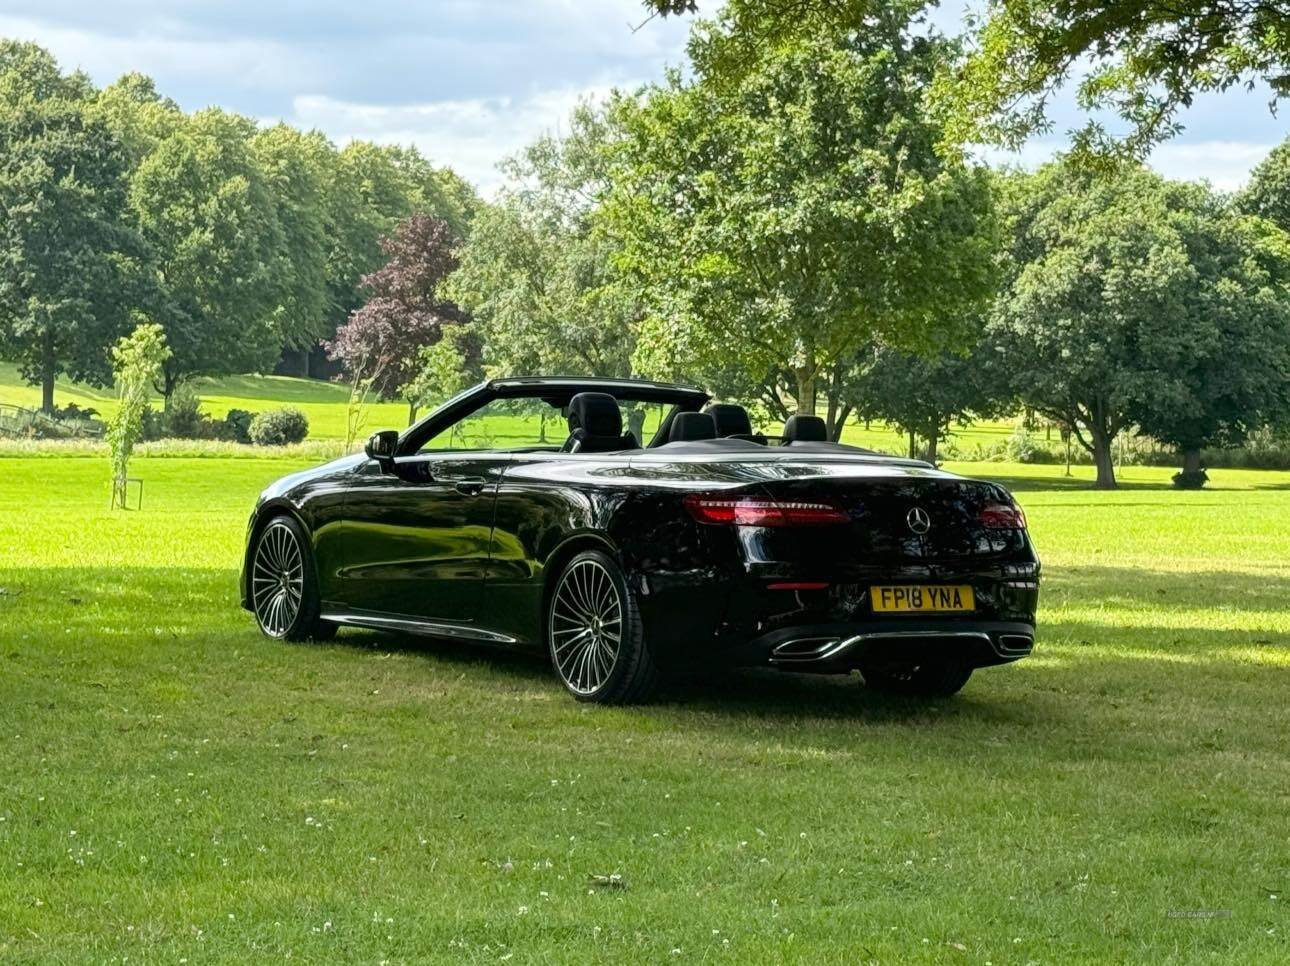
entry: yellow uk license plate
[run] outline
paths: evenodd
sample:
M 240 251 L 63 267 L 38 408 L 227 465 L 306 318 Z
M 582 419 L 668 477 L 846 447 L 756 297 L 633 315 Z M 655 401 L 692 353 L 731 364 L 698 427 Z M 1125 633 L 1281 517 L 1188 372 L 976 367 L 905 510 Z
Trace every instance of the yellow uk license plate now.
M 895 585 L 891 586 L 874 586 L 870 588 L 872 608 L 875 613 L 941 613 L 970 612 L 976 609 L 971 585 Z

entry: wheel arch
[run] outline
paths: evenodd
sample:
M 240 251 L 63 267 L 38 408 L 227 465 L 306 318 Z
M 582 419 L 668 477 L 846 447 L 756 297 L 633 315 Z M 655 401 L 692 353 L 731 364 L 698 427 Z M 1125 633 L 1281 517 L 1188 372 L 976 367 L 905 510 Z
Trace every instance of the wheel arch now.
M 540 642 L 545 648 L 548 616 L 551 598 L 557 580 L 569 561 L 578 554 L 587 550 L 601 550 L 610 556 L 622 566 L 622 559 L 618 548 L 609 536 L 599 531 L 580 531 L 564 538 L 547 556 L 543 564 L 543 584 L 539 620 Z

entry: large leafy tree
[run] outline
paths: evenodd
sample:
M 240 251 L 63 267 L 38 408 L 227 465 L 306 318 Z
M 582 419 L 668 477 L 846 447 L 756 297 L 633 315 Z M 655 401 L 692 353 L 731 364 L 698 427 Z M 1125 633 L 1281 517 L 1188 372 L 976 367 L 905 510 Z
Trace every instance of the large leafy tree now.
M 111 374 L 105 349 L 127 326 L 130 308 L 139 295 L 139 242 L 126 199 L 126 160 L 121 145 L 106 125 L 86 113 L 92 91 L 82 74 L 62 75 L 52 57 L 35 45 L 4 41 L 0 43 L 0 339 L 9 358 L 18 361 L 23 377 L 42 387 L 42 408 L 53 411 L 55 378 L 61 373 L 102 385 L 110 382 Z
M 949 113 L 951 140 L 991 140 L 1013 145 L 1050 126 L 1047 109 L 1054 93 L 1076 74 L 1078 103 L 1091 111 L 1112 110 L 1129 123 L 1127 136 L 1114 136 L 1094 120 L 1077 133 L 1075 151 L 1144 156 L 1153 145 L 1179 130 L 1179 115 L 1201 93 L 1265 82 L 1276 100 L 1290 94 L 1290 14 L 1283 0 L 991 0 L 971 17 L 972 43 L 969 55 L 938 80 Z M 720 75 L 737 78 L 768 51 L 790 44 L 821 29 L 864 30 L 876 11 L 891 5 L 890 0 L 727 0 L 724 11 L 733 28 L 712 51 Z M 697 0 L 644 0 L 650 14 L 673 15 L 695 12 Z M 936 6 L 935 0 L 911 0 L 907 9 Z
M 332 310 L 326 332 L 334 332 L 366 299 L 362 278 L 383 264 L 382 239 L 392 233 L 400 222 L 417 212 L 440 218 L 456 237 L 465 237 L 480 202 L 471 187 L 450 170 L 432 167 L 415 149 L 353 141 L 330 157 L 325 176 L 324 221 L 326 227 L 327 289 Z
M 643 286 L 652 312 L 642 328 L 638 361 L 644 370 L 660 374 L 710 372 L 735 362 L 759 382 L 784 367 L 791 369 L 798 411 L 813 413 L 821 377 L 873 339 L 920 351 L 949 347 L 963 339 L 959 323 L 990 290 L 992 281 L 991 191 L 987 175 L 937 154 L 941 131 L 924 113 L 924 89 L 946 54 L 945 44 L 914 27 L 903 11 L 887 9 L 856 33 L 822 35 L 772 52 L 733 83 L 714 83 L 703 55 L 705 45 L 729 34 L 730 23 L 699 25 L 693 83 L 673 74 L 666 85 L 647 89 L 638 100 L 621 99 L 616 107 L 628 133 L 617 153 L 614 186 L 604 205 L 604 219 L 624 247 L 624 262 Z
M 1111 447 L 1118 434 L 1136 423 L 1189 451 L 1211 443 L 1234 441 L 1259 418 L 1266 392 L 1284 393 L 1284 356 L 1285 296 L 1279 234 L 1265 222 L 1241 223 L 1203 186 L 1171 184 L 1140 168 L 1108 180 L 1059 162 L 1012 180 L 1008 194 L 1012 233 L 1007 280 L 989 332 L 1024 402 L 1042 414 L 1073 429 L 1077 441 L 1094 456 L 1099 487 L 1115 486 Z M 1249 378 L 1236 370 L 1251 365 Z
M 1202 448 L 1241 446 L 1252 429 L 1290 417 L 1290 236 L 1268 221 L 1255 217 L 1239 217 L 1214 203 L 1194 205 L 1179 222 L 1197 279 L 1186 310 L 1198 318 L 1197 337 L 1181 364 L 1169 371 L 1162 387 L 1135 402 L 1134 412 L 1141 431 L 1180 450 L 1184 471 L 1194 475 L 1201 467 Z
M 419 401 L 427 395 L 424 384 L 418 382 L 420 350 L 439 342 L 445 326 L 465 323 L 468 317 L 440 291 L 446 277 L 458 267 L 457 249 L 461 240 L 444 220 L 419 213 L 406 219 L 380 245 L 387 261 L 361 280 L 370 297 L 337 332 L 328 349 L 332 358 L 341 362 L 356 382 L 370 380 L 373 388 L 383 396 L 390 397 L 402 394 L 409 404 L 409 423 L 415 418 Z
M 1046 112 L 1053 93 L 1078 72 L 1077 99 L 1089 111 L 1112 110 L 1128 123 L 1128 133 L 1119 137 L 1095 119 L 1076 133 L 1074 151 L 1144 157 L 1155 144 L 1180 130 L 1178 115 L 1201 93 L 1266 82 L 1276 100 L 1290 93 L 1290 12 L 1281 0 L 1035 0 L 990 0 L 969 57 L 944 85 L 951 109 L 953 136 L 968 139 L 986 138 L 1012 145 L 1050 126 Z
M 270 368 L 279 353 L 282 335 L 275 316 L 283 286 L 274 274 L 284 243 L 275 195 L 252 151 L 253 121 L 209 108 L 182 119 L 139 164 L 131 180 L 130 199 L 150 248 L 162 301 L 156 312 L 173 354 L 164 365 L 162 387 L 167 400 L 182 378 L 194 374 L 254 371 Z
M 450 280 L 451 296 L 469 311 L 486 336 L 486 365 L 499 375 L 536 372 L 601 375 L 629 374 L 640 307 L 638 294 L 613 264 L 618 245 L 593 227 L 594 214 L 609 185 L 606 152 L 616 133 L 605 111 L 584 104 L 574 111 L 565 137 L 544 136 L 503 167 L 511 179 L 494 204 L 485 207 L 475 219 L 457 271 Z

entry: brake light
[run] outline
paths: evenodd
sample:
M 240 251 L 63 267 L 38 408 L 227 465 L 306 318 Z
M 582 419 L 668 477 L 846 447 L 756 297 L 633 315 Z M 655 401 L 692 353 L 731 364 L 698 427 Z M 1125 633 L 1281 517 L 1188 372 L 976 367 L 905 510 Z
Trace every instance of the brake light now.
M 1027 524 L 1024 512 L 1017 505 L 991 504 L 982 509 L 980 515 L 980 522 L 986 529 L 1025 529 Z
M 827 501 L 777 501 L 763 498 L 711 496 L 700 494 L 688 494 L 683 501 L 687 510 L 696 521 L 706 524 L 767 527 L 786 526 L 807 526 L 850 522 L 849 517 L 839 506 Z

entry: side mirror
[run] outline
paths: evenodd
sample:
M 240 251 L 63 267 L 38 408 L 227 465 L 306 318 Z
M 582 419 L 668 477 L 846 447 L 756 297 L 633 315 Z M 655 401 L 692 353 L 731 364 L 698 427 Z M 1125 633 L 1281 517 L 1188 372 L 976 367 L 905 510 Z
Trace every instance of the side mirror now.
M 376 461 L 384 473 L 391 468 L 396 453 L 399 433 L 394 430 L 383 430 L 372 434 L 368 439 L 365 445 L 365 452 L 368 457 Z

